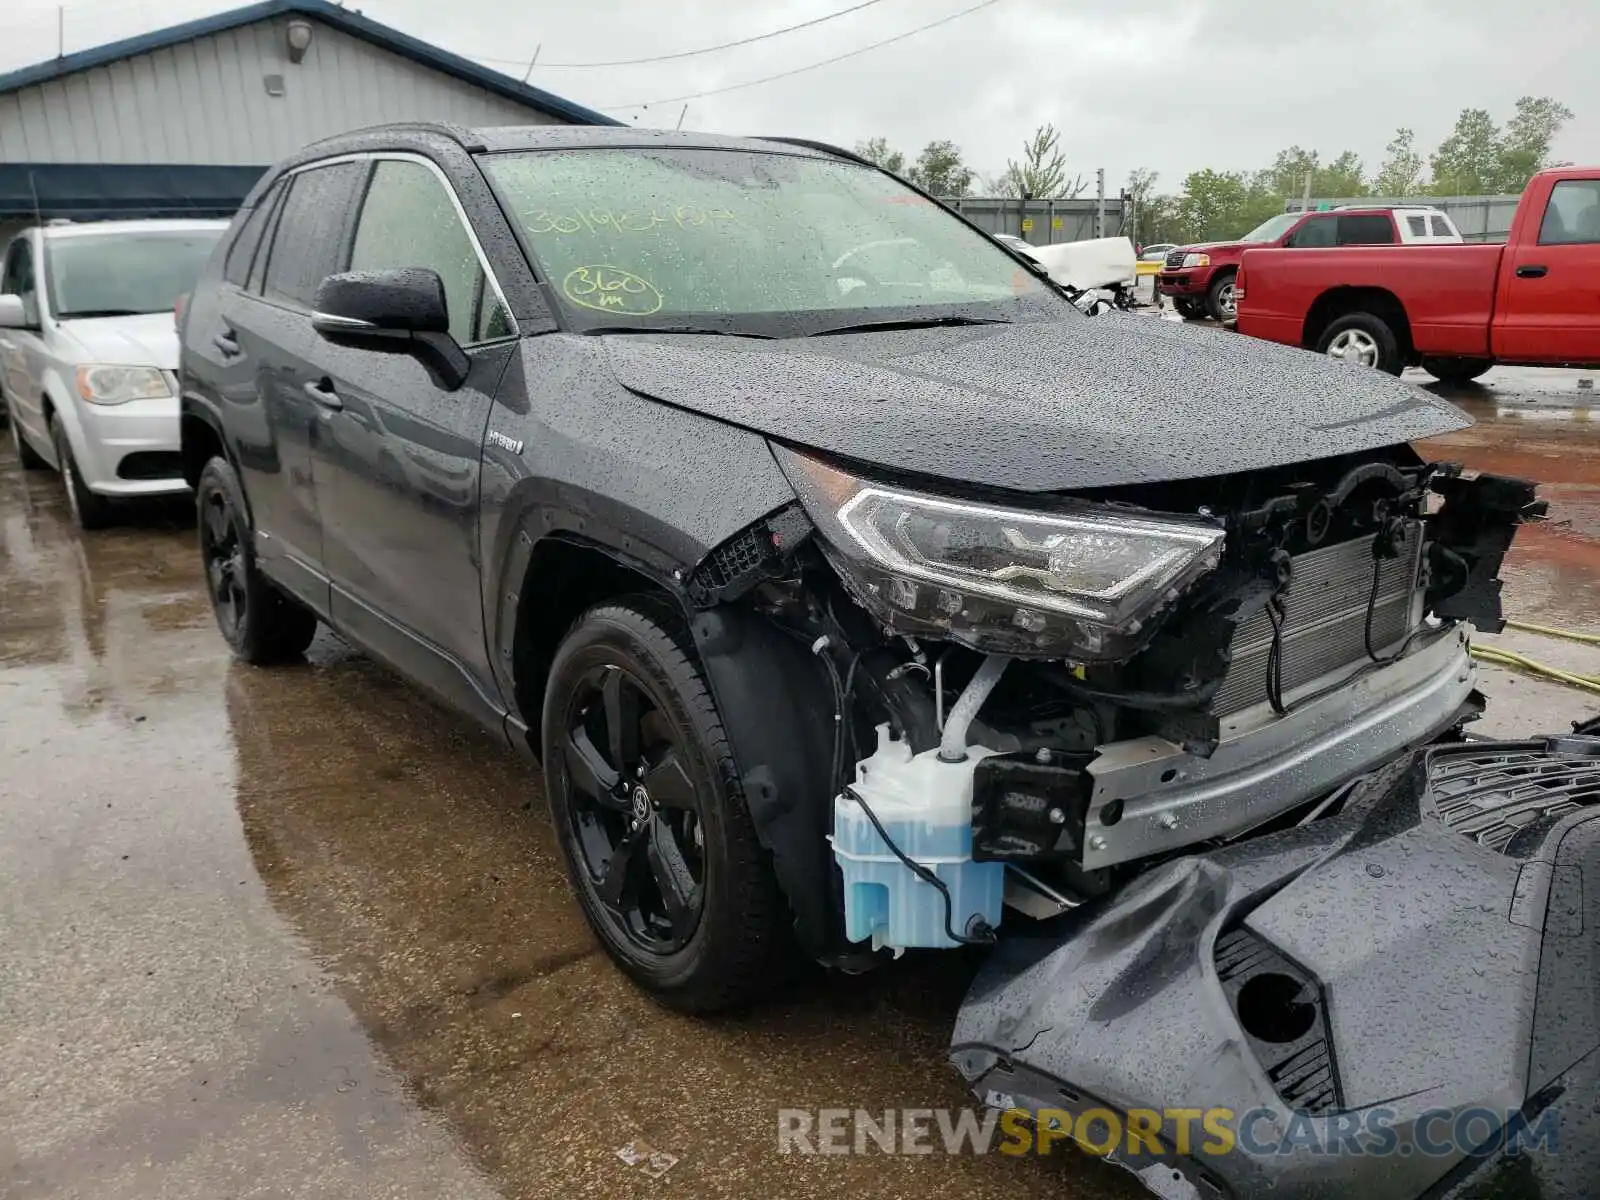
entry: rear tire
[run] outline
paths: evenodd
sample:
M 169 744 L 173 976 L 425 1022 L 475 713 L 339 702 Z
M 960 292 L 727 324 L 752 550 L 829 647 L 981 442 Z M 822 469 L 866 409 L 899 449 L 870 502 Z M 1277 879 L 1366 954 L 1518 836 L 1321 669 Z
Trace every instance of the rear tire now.
M 557 651 L 546 687 L 542 725 L 542 758 L 552 821 L 579 905 L 608 955 L 635 983 L 670 1008 L 711 1013 L 757 999 L 785 974 L 792 946 L 789 913 L 736 786 L 731 749 L 680 614 L 647 595 L 600 604 L 578 620 Z
M 56 451 L 60 473 L 74 522 L 82 531 L 92 531 L 105 528 L 112 521 L 112 502 L 89 489 L 83 481 L 71 449 L 69 438 L 59 421 L 52 417 L 49 422 L 51 439 Z
M 27 441 L 14 414 L 10 414 L 8 418 L 11 438 L 21 466 L 25 470 L 48 470 L 49 464 Z
M 1452 385 L 1463 385 L 1479 378 L 1493 366 L 1492 360 L 1463 357 L 1424 357 L 1421 361 L 1422 368 L 1444 383 Z
M 277 589 L 260 570 L 256 562 L 242 490 L 231 464 L 219 455 L 205 465 L 196 486 L 199 539 L 208 592 L 220 630 L 236 656 L 252 665 L 268 665 L 299 658 L 312 641 L 319 621 L 315 614 Z
M 1355 312 L 1337 319 L 1324 330 L 1317 344 L 1317 351 L 1330 357 L 1372 367 L 1393 375 L 1399 375 L 1404 367 L 1397 336 L 1387 322 L 1371 312 Z

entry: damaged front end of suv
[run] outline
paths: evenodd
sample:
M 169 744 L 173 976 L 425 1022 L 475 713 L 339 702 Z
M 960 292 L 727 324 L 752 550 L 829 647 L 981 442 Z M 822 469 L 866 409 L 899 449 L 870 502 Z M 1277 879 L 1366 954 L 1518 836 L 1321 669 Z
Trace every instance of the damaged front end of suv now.
M 767 721 L 729 723 L 747 801 L 813 953 L 854 966 L 884 951 L 991 941 L 1001 923 L 1051 917 L 1110 891 L 1158 862 L 1294 822 L 1345 784 L 1415 747 L 1450 738 L 1481 709 L 1469 648 L 1471 628 L 1500 629 L 1498 569 L 1518 523 L 1540 512 L 1531 484 L 1424 462 L 1406 447 L 1201 480 L 1109 488 L 1068 497 L 964 492 L 783 447 L 774 450 L 800 500 L 715 550 L 690 580 L 703 658 L 724 712 L 762 711 Z M 790 720 L 771 710 L 773 689 L 795 698 Z M 796 778 L 833 803 L 822 812 L 793 786 Z

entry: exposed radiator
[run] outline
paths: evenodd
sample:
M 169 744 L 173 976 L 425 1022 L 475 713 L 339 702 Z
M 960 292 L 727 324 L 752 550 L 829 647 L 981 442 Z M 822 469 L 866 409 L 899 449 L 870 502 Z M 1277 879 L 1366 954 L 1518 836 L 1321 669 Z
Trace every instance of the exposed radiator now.
M 1367 659 L 1364 629 L 1373 575 L 1372 535 L 1309 551 L 1293 558 L 1282 638 L 1281 686 L 1284 696 L 1327 673 Z M 1413 612 L 1423 542 L 1421 522 L 1411 522 L 1399 556 L 1381 561 L 1372 625 L 1372 644 L 1380 654 L 1392 650 L 1410 633 L 1419 614 Z M 1249 619 L 1235 632 L 1230 669 L 1211 704 L 1214 715 L 1226 716 L 1267 700 L 1267 664 L 1274 630 L 1264 609 Z

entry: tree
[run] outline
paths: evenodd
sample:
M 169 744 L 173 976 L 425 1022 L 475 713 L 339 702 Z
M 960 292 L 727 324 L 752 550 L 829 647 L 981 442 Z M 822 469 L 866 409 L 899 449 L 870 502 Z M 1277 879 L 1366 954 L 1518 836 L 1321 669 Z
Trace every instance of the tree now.
M 1374 189 L 1377 195 L 1397 199 L 1415 195 L 1421 190 L 1424 161 L 1422 156 L 1415 148 L 1413 130 L 1401 126 L 1385 149 L 1387 155 L 1374 181 Z
M 1517 100 L 1514 112 L 1499 141 L 1498 190 L 1507 193 L 1520 193 L 1533 173 L 1552 165 L 1550 146 L 1562 128 L 1574 115 L 1571 109 L 1552 98 L 1524 96 Z
M 1459 114 L 1453 130 L 1429 158 L 1433 176 L 1432 192 L 1436 195 L 1467 195 L 1497 192 L 1501 169 L 1501 135 L 1488 110 L 1465 109 Z
M 1252 179 L 1241 172 L 1219 172 L 1207 169 L 1191 173 L 1185 180 L 1184 194 L 1176 203 L 1176 213 L 1182 241 L 1189 242 L 1229 239 L 1240 236 L 1273 215 L 1283 211 L 1283 197 L 1269 189 L 1260 177 Z
M 905 170 L 905 157 L 902 152 L 891 147 L 885 138 L 881 136 L 858 142 L 855 147 L 855 152 L 860 156 L 897 175 L 903 175 Z
M 1155 171 L 1145 168 L 1137 168 L 1130 173 L 1125 189 L 1134 211 L 1134 223 L 1131 234 L 1136 242 L 1142 244 L 1179 240 L 1180 234 L 1176 198 L 1156 194 L 1155 186 L 1159 176 Z
M 1271 166 L 1256 176 L 1257 190 L 1289 200 L 1303 196 L 1307 173 L 1311 175 L 1312 195 L 1322 197 L 1355 197 L 1369 194 L 1364 177 L 1364 164 L 1356 152 L 1347 150 L 1326 164 L 1321 161 L 1319 152 L 1305 150 L 1296 145 L 1279 152 Z
M 950 140 L 931 141 L 920 153 L 916 162 L 906 174 L 908 178 L 929 193 L 941 197 L 960 197 L 968 194 L 974 175 L 974 171 L 963 164 L 960 149 Z
M 1037 199 L 1077 198 L 1086 188 L 1087 184 L 1081 174 L 1068 179 L 1065 156 L 1059 150 L 1060 134 L 1052 123 L 1047 123 L 1038 127 L 1025 143 L 1022 162 L 1010 159 L 1000 181 L 1006 195 L 1027 196 Z

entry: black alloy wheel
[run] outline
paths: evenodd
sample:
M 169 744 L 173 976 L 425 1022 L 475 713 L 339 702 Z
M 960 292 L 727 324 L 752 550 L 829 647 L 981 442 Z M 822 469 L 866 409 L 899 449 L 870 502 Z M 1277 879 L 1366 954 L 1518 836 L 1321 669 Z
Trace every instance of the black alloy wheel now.
M 672 954 L 687 945 L 699 924 L 704 905 L 705 837 L 696 787 L 685 765 L 687 754 L 644 683 L 624 667 L 612 664 L 591 668 L 570 695 L 562 753 L 571 797 L 568 809 L 571 835 L 587 883 L 621 935 L 647 954 Z
M 201 499 L 199 517 L 202 557 L 208 590 L 215 615 L 224 637 L 231 643 L 235 642 L 241 630 L 247 627 L 249 602 L 245 584 L 245 561 L 243 541 L 234 525 L 226 496 L 220 490 L 207 493 Z
M 671 600 L 636 594 L 601 603 L 576 620 L 556 652 L 546 681 L 541 732 L 541 756 L 552 823 L 580 907 L 606 953 L 626 975 L 661 1002 L 683 1011 L 705 1013 L 744 1005 L 787 977 L 795 963 L 793 921 L 743 798 L 731 747 L 682 613 Z
M 219 456 L 208 461 L 196 483 L 196 511 L 200 549 L 207 590 L 220 631 L 237 657 L 256 666 L 294 660 L 305 652 L 315 635 L 319 618 L 310 610 L 277 589 L 256 564 L 250 539 L 248 516 L 238 478 L 230 462 Z

